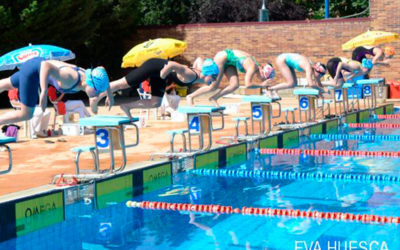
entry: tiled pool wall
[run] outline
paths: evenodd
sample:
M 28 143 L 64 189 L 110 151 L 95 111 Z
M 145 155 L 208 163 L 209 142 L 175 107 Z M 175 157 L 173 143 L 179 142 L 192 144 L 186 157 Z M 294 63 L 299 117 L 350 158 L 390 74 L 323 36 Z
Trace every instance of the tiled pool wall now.
M 64 221 L 66 216 L 66 205 L 81 201 L 93 202 L 93 209 L 102 209 L 113 204 L 124 201 L 138 195 L 153 191 L 173 184 L 173 174 L 189 169 L 200 169 L 205 168 L 216 169 L 241 163 L 247 161 L 247 152 L 256 147 L 261 148 L 282 148 L 296 146 L 300 140 L 300 136 L 318 133 L 336 133 L 341 121 L 348 123 L 369 122 L 370 110 L 361 110 L 342 117 L 328 120 L 299 129 L 283 131 L 251 142 L 246 142 L 217 148 L 212 150 L 179 160 L 162 162 L 157 164 L 111 176 L 105 179 L 97 180 L 92 184 L 79 185 L 63 189 L 58 189 L 18 199 L 0 203 L 0 242 L 8 240 Z M 394 110 L 394 104 L 387 104 L 374 109 L 375 114 L 392 114 Z

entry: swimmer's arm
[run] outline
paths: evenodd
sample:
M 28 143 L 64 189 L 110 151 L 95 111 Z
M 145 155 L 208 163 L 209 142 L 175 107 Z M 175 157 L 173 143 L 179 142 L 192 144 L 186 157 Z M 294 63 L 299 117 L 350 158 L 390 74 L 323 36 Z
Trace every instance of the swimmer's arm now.
M 334 83 L 337 84 L 339 76 L 343 67 L 343 63 L 341 62 L 340 61 L 336 70 L 336 74 L 333 80 Z
M 386 60 L 376 62 L 375 64 L 374 62 L 374 67 L 375 65 L 390 66 L 390 64 L 391 60 L 389 59 L 384 59 Z
M 319 84 L 316 80 L 315 83 L 312 75 L 313 72 L 311 64 L 307 62 L 307 66 L 305 68 L 306 78 L 308 85 L 308 86 L 312 87 L 316 85 L 319 87 L 322 87 L 320 83 L 319 81 Z
M 266 87 L 266 81 L 268 81 L 269 80 L 264 81 L 261 83 L 257 83 L 253 82 L 254 75 L 257 73 L 258 68 L 252 68 L 246 72 L 245 77 L 245 87 L 249 89 L 261 88 Z
M 372 62 L 374 65 L 378 63 L 379 59 L 380 58 L 384 55 L 383 50 L 379 48 L 375 48 L 374 50 L 376 50 L 376 53 L 372 60 Z
M 217 90 L 219 86 L 221 80 L 223 76 L 223 71 L 224 73 L 223 67 L 219 67 L 219 72 L 220 72 L 216 80 L 211 83 L 210 85 L 206 86 L 204 86 L 198 89 L 189 95 L 191 98 L 195 98 L 196 97 L 210 92 L 214 90 Z
M 106 105 L 108 105 L 110 111 L 111 109 L 114 104 L 114 98 L 112 90 L 111 92 L 111 88 L 110 85 L 106 91 L 106 97 L 107 95 L 106 101 Z

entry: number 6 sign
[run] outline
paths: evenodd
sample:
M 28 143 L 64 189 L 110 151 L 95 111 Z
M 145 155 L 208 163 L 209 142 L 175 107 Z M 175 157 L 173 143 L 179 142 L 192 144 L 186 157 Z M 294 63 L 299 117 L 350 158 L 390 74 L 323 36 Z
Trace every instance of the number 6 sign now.
M 303 96 L 304 97 L 301 97 L 299 101 L 299 105 L 301 110 L 308 110 L 309 108 L 309 102 L 307 97 Z

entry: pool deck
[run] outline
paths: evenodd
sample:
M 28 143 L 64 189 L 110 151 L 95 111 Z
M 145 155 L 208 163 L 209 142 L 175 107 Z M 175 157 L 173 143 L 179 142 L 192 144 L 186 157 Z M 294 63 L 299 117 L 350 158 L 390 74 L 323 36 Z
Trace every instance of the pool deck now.
M 74 165 L 75 154 L 69 150 L 75 146 L 89 145 L 93 145 L 93 134 L 78 136 L 60 136 L 36 139 L 19 138 L 18 142 L 10 144 L 13 154 L 13 168 L 11 172 L 0 176 L 0 196 L 17 192 L 20 194 L 28 189 L 37 188 L 46 188 L 50 186 L 40 187 L 50 184 L 54 176 L 62 173 L 67 174 L 75 174 L 75 163 Z M 128 167 L 137 166 L 140 162 L 149 160 L 152 153 L 157 152 L 167 152 L 169 149 L 169 137 L 166 132 L 167 130 L 187 127 L 186 122 L 176 122 L 169 120 L 154 120 L 152 113 L 150 119 L 147 123 L 147 127 L 139 129 L 140 133 L 140 141 L 138 147 L 127 148 L 127 163 Z M 214 144 L 222 136 L 232 136 L 235 132 L 235 124 L 232 120 L 233 117 L 244 116 L 250 116 L 250 105 L 247 103 L 242 103 L 238 113 L 234 115 L 227 115 L 225 121 L 225 129 L 220 131 L 213 132 L 213 140 Z M 100 107 L 99 114 L 110 115 L 124 115 L 118 106 L 107 112 L 105 107 Z M 284 97 L 281 102 L 282 108 L 287 107 L 297 107 L 297 99 Z M 81 166 L 92 165 L 91 156 L 82 154 Z M 240 103 L 240 99 L 232 98 L 223 98 L 220 103 L 223 104 Z M 0 152 L 0 166 L 7 166 L 7 157 L 5 153 Z M 107 154 L 101 155 L 101 163 L 106 164 L 108 159 Z M 202 99 L 196 100 L 196 104 L 208 104 L 207 99 Z M 273 124 L 277 124 L 284 119 L 284 114 L 278 119 L 273 119 Z M 125 137 L 129 136 L 129 128 L 125 133 Z M 185 100 L 181 100 L 181 105 L 186 105 Z M 3 113 L 9 110 L 2 109 L 0 113 Z M 21 130 L 18 134 L 25 134 Z M 178 143 L 180 138 L 175 138 Z M 51 122 L 54 114 L 52 112 Z M 61 115 L 57 118 L 61 119 Z M 54 112 L 52 108 L 49 109 Z

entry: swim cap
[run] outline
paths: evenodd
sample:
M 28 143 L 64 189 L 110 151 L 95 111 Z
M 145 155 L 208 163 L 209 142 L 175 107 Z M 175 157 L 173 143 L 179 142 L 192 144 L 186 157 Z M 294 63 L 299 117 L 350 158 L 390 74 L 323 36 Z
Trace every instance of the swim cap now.
M 384 54 L 387 56 L 391 56 L 395 55 L 395 51 L 394 47 L 388 46 L 384 48 Z
M 261 71 L 262 75 L 265 79 L 273 79 L 275 77 L 276 73 L 273 67 L 270 63 L 267 63 L 262 69 Z
M 372 60 L 364 58 L 362 61 L 362 67 L 369 69 L 372 69 L 373 67 L 373 65 Z
M 107 90 L 109 86 L 109 79 L 108 75 L 106 71 L 103 67 L 97 67 L 93 69 L 88 69 L 85 71 L 86 83 L 91 87 L 95 89 L 99 93 L 103 92 Z
M 217 65 L 213 60 L 208 58 L 209 59 L 205 59 L 202 65 L 202 68 L 201 73 L 205 76 L 207 76 L 212 75 L 216 77 L 219 73 L 219 69 Z

